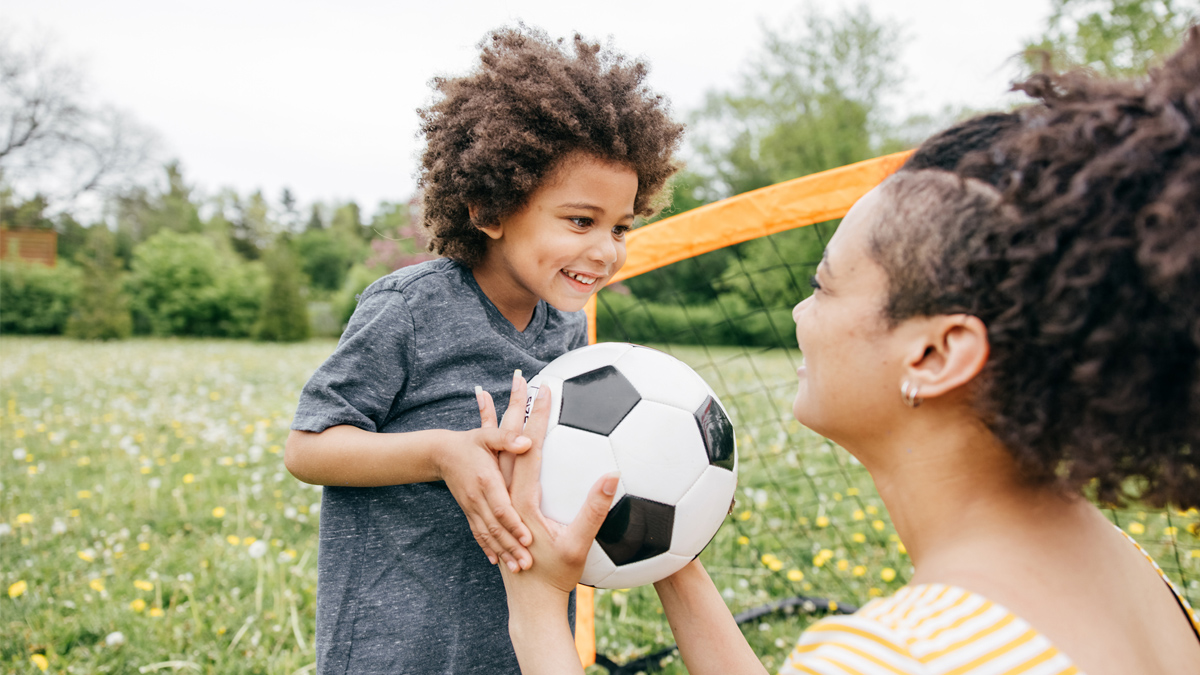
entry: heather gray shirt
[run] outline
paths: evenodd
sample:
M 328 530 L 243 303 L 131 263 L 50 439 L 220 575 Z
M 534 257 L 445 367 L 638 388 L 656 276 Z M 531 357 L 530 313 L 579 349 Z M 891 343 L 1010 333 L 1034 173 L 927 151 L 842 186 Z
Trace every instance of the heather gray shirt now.
M 390 673 L 519 673 L 518 665 L 508 636 L 506 599 L 499 570 L 490 565 L 471 535 L 466 518 L 443 482 L 371 488 L 325 487 L 320 518 L 316 642 L 319 675 Z M 473 389 L 477 384 L 492 394 L 501 415 L 507 404 L 514 368 L 531 377 L 559 355 L 587 343 L 584 313 L 563 313 L 540 301 L 526 330 L 519 333 L 482 292 L 469 269 L 444 258 L 404 268 L 375 282 L 364 292 L 334 354 L 316 372 L 303 389 L 292 429 L 315 432 L 343 423 L 383 434 L 431 429 L 467 430 L 479 427 L 479 417 Z

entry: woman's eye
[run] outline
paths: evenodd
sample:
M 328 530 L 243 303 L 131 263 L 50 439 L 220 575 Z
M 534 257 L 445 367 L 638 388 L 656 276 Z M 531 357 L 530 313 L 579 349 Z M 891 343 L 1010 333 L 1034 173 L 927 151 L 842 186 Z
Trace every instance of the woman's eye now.
M 816 275 L 812 275 L 809 280 L 809 284 L 814 291 L 822 289 Z

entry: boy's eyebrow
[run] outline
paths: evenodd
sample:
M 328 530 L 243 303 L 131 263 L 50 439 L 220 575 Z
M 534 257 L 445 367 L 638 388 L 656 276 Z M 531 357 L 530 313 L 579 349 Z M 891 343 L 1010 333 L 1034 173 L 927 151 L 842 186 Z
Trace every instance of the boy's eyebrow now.
M 559 204 L 559 208 L 571 208 L 591 211 L 595 213 L 601 214 L 605 213 L 605 209 L 599 206 L 586 203 L 581 203 L 574 202 L 570 203 Z M 635 218 L 635 214 L 631 212 L 623 217 L 631 219 Z

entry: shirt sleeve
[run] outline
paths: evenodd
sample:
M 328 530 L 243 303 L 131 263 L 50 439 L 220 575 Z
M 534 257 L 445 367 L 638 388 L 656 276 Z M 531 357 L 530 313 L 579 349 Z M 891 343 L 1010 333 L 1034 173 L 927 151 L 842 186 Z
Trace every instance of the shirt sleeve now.
M 318 433 L 332 426 L 346 424 L 377 433 L 386 424 L 409 379 L 415 336 L 415 327 L 410 309 L 402 293 L 394 290 L 379 290 L 361 299 L 335 351 L 318 369 L 303 388 L 291 429 Z
M 826 618 L 810 626 L 802 635 L 797 645 L 779 671 L 779 675 L 898 675 L 930 675 L 929 670 L 910 653 L 906 641 L 892 630 L 872 619 L 850 615 Z

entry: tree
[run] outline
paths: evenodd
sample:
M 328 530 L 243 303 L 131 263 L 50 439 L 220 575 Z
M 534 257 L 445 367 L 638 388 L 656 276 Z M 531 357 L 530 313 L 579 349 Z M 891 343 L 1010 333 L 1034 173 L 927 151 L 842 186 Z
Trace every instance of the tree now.
M 0 177 L 23 195 L 43 194 L 54 211 L 67 209 L 87 194 L 108 195 L 138 179 L 150 165 L 156 144 L 153 133 L 140 125 L 127 114 L 109 106 L 94 104 L 84 94 L 87 85 L 77 69 L 52 58 L 45 44 L 21 49 L 11 35 L 0 35 Z
M 1200 4 L 1186 0 L 1052 0 L 1053 10 L 1046 30 L 1039 40 L 1027 43 L 1026 59 L 1031 68 L 1042 66 L 1042 54 L 1050 53 L 1052 67 L 1059 69 L 1075 66 L 1085 66 L 1105 75 L 1124 77 L 1143 74 L 1158 58 L 1175 50 L 1181 44 L 1186 28 L 1200 17 Z
M 102 340 L 126 338 L 132 333 L 132 321 L 128 301 L 122 290 L 121 279 L 122 273 L 120 260 L 115 256 L 115 236 L 102 224 L 89 229 L 87 248 L 77 261 L 82 271 L 79 294 L 76 298 L 71 316 L 66 325 L 66 334 L 81 339 Z
M 310 327 L 306 304 L 301 294 L 301 275 L 293 255 L 285 241 L 279 240 L 265 258 L 269 283 L 254 330 L 254 337 L 259 340 L 292 342 L 306 340 L 310 335 Z

